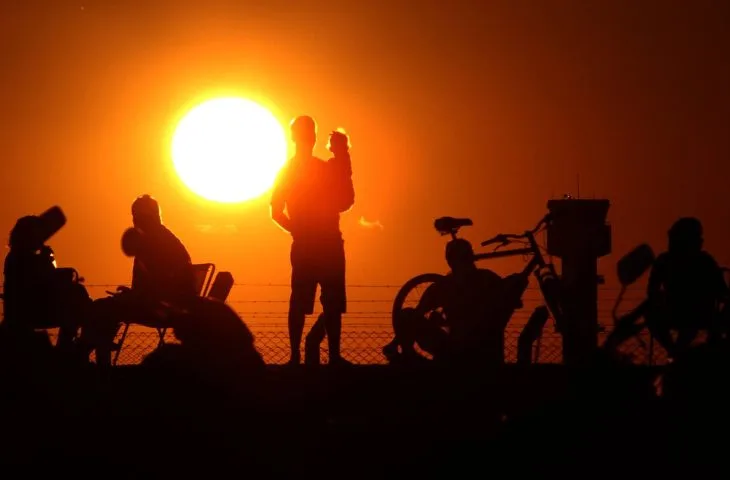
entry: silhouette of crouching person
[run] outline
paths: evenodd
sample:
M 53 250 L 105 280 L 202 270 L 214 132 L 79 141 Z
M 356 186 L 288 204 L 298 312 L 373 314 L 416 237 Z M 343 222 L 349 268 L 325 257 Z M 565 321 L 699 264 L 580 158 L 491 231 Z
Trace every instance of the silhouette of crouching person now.
M 395 334 L 401 347 L 402 352 L 400 356 L 386 353 L 386 357 L 391 361 L 401 360 L 408 363 L 423 361 L 423 357 L 416 352 L 414 346 L 418 345 L 420 349 L 432 356 L 435 362 L 452 365 L 467 366 L 480 366 L 494 367 L 504 364 L 504 328 L 496 330 L 490 329 L 486 323 L 489 319 L 484 318 L 483 328 L 473 331 L 470 336 L 455 339 L 453 333 L 444 329 L 451 327 L 450 323 L 444 313 L 438 310 L 434 310 L 425 315 L 416 308 L 404 308 L 399 313 L 394 324 Z
M 200 297 L 195 297 L 188 300 L 183 307 L 171 310 L 167 323 L 172 327 L 175 338 L 179 340 L 180 344 L 164 344 L 145 358 L 143 365 L 149 367 L 169 369 L 177 371 L 184 370 L 190 373 L 197 373 L 199 378 L 205 381 L 228 382 L 242 376 L 249 376 L 262 372 L 265 365 L 262 357 L 255 347 L 253 334 L 238 314 L 222 301 Z
M 415 350 L 415 343 L 433 356 L 434 360 L 462 364 L 474 363 L 489 366 L 504 364 L 504 331 L 515 310 L 522 307 L 522 296 L 529 282 L 523 273 L 513 274 L 503 278 L 491 270 L 478 268 L 475 262 L 473 249 L 470 243 L 463 239 L 454 239 L 447 244 L 445 255 L 451 271 L 440 280 L 430 285 L 422 295 L 416 308 L 404 308 L 393 317 L 393 324 L 395 337 L 382 351 L 389 361 L 405 361 L 422 360 Z
M 57 348 L 66 352 L 71 351 L 79 328 L 87 322 L 92 301 L 76 270 L 69 268 L 57 268 L 53 249 L 45 243 L 45 238 L 56 232 L 50 232 L 42 217 L 33 215 L 20 218 L 10 233 L 9 251 L 4 264 L 4 320 L 2 324 L 3 330 L 17 340 L 33 338 L 36 329 L 59 328 Z

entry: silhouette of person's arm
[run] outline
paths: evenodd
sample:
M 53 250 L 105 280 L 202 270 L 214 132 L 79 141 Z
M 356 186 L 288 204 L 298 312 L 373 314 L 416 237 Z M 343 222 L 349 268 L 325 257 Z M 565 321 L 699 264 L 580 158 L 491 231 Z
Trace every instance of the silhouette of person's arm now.
M 270 207 L 271 218 L 281 229 L 288 233 L 291 233 L 291 220 L 285 212 L 287 196 L 286 193 L 288 189 L 286 170 L 282 169 L 277 178 L 273 189 Z

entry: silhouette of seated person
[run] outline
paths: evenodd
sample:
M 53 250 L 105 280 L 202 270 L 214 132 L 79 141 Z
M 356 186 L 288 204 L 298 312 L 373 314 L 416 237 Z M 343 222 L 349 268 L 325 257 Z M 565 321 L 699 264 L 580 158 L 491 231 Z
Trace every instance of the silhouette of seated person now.
M 702 249 L 702 224 L 696 218 L 681 218 L 669 230 L 669 248 L 654 260 L 647 289 L 647 299 L 617 322 L 616 327 L 606 340 L 606 349 L 614 353 L 621 344 L 647 327 L 653 336 L 672 358 L 688 349 L 700 330 L 707 330 L 710 342 L 719 339 L 727 325 L 723 325 L 728 312 L 727 305 L 728 289 L 721 269 L 713 257 Z M 643 316 L 644 323 L 638 323 Z M 678 335 L 675 341 L 673 331 Z
M 677 220 L 668 233 L 668 250 L 656 258 L 649 277 L 647 292 L 647 306 L 645 317 L 647 325 L 654 336 L 672 357 L 686 350 L 695 339 L 700 330 L 707 329 L 712 336 L 716 330 L 720 305 L 727 300 L 728 290 L 722 271 L 714 258 L 707 252 L 703 250 L 703 230 L 700 220 L 688 217 Z M 672 330 L 676 331 L 676 341 L 672 335 Z
M 113 341 L 122 322 L 132 322 L 157 328 L 164 319 L 163 313 L 168 305 L 182 305 L 192 297 L 197 297 L 195 277 L 190 255 L 182 243 L 162 222 L 159 203 L 149 195 L 144 195 L 137 198 L 132 204 L 133 229 L 128 230 L 123 237 L 123 248 L 126 254 L 134 257 L 131 288 L 119 287 L 116 295 L 94 301 L 93 321 L 88 328 L 88 337 L 96 349 L 97 365 L 108 366 L 111 360 L 111 351 L 115 348 Z
M 3 328 L 8 332 L 19 335 L 19 338 L 31 338 L 35 329 L 59 328 L 57 348 L 68 352 L 72 347 L 79 328 L 87 317 L 92 301 L 86 289 L 78 277 L 75 270 L 70 268 L 57 268 L 54 252 L 43 240 L 48 237 L 47 227 L 40 216 L 27 216 L 19 219 L 10 233 L 9 250 L 4 263 L 4 315 Z
M 399 345 L 403 361 L 419 357 L 414 348 L 415 343 L 432 355 L 436 361 L 443 360 L 450 363 L 478 363 L 482 365 L 496 365 L 504 363 L 504 331 L 515 309 L 522 307 L 521 296 L 527 285 L 527 280 L 520 273 L 503 278 L 491 270 L 477 268 L 471 243 L 463 239 L 454 239 L 446 245 L 446 259 L 451 271 L 441 280 L 428 287 L 415 308 L 405 308 L 394 320 L 395 340 L 383 349 L 388 359 L 395 359 Z

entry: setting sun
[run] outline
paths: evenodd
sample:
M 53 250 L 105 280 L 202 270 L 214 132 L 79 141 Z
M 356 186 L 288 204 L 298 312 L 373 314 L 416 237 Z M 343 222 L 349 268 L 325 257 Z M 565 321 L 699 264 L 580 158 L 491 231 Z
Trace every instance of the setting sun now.
M 226 203 L 236 203 L 259 197 L 272 186 L 278 171 L 285 163 L 287 146 L 284 130 L 272 113 L 257 103 L 241 98 L 219 98 L 204 102 L 188 112 L 176 127 L 172 142 L 172 157 L 176 172 L 185 185 L 198 195 L 209 200 Z

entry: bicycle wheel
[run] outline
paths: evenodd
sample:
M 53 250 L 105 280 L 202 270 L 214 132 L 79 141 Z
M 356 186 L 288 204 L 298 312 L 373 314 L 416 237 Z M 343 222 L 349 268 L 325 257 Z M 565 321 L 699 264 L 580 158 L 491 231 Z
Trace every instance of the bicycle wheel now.
M 395 297 L 392 309 L 392 316 L 395 317 L 402 309 L 407 307 L 407 305 L 413 297 L 408 297 L 414 294 L 415 298 L 415 304 L 417 304 L 426 288 L 432 284 L 443 279 L 445 275 L 434 273 L 424 273 L 416 276 L 407 281 L 399 290 Z

